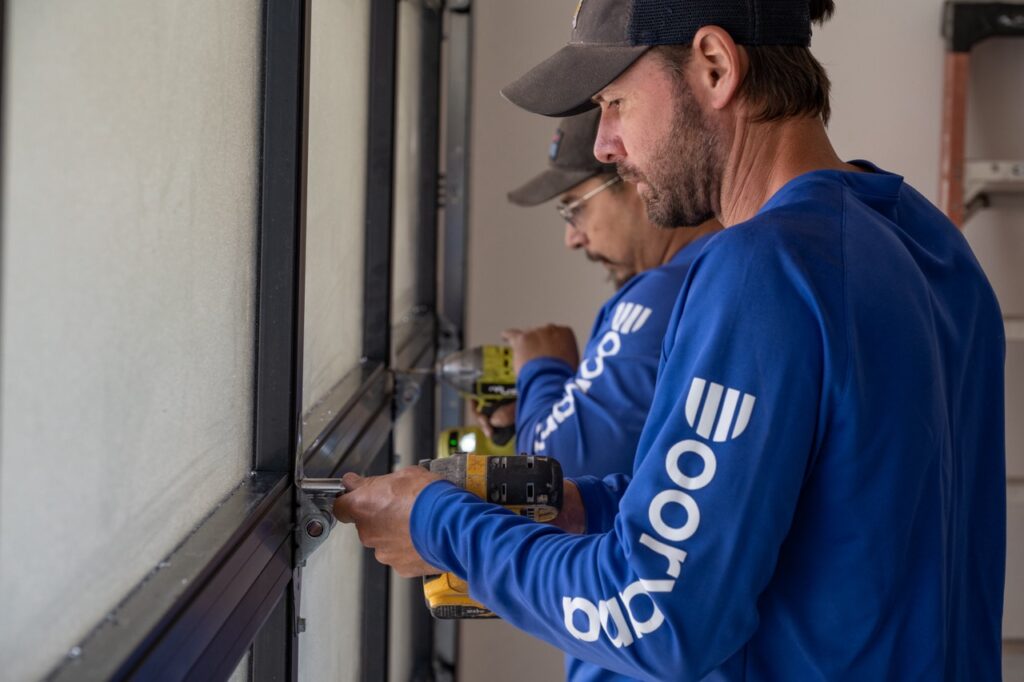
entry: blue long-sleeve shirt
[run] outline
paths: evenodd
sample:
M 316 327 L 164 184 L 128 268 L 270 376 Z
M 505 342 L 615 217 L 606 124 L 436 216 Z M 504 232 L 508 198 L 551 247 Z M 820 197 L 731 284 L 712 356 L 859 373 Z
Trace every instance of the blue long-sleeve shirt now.
M 930 679 L 998 680 L 1006 531 L 1003 391 L 1004 331 L 996 299 L 962 235 L 901 178 L 878 172 L 815 171 L 788 182 L 752 219 L 714 236 L 691 267 L 667 335 L 652 407 L 638 447 L 633 477 L 623 493 L 594 478 L 580 480 L 589 522 L 612 524 L 602 532 L 578 536 L 525 520 L 441 481 L 426 487 L 416 499 L 410 523 L 414 544 L 426 561 L 467 579 L 472 595 L 509 622 L 585 660 L 632 677 L 651 680 Z
M 638 274 L 604 304 L 597 315 L 579 367 L 574 369 L 562 360 L 548 357 L 538 358 L 525 364 L 517 376 L 517 451 L 556 457 L 568 477 L 631 474 L 636 449 L 653 397 L 663 341 L 674 306 L 690 266 L 707 241 L 707 236 L 695 239 L 673 255 L 665 265 Z M 569 682 L 610 682 L 629 679 L 567 655 L 565 676 Z
M 690 265 L 708 238 L 702 236 L 681 249 L 664 265 L 636 275 L 603 306 L 597 315 L 579 367 L 574 369 L 560 359 L 541 357 L 526 363 L 517 376 L 517 451 L 558 458 L 566 476 L 603 476 L 616 473 L 631 474 L 637 444 L 652 400 L 663 340 L 674 306 Z

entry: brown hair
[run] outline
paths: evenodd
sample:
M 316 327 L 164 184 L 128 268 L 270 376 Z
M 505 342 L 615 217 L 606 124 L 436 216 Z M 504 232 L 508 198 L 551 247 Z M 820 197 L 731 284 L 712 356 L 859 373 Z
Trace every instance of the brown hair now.
M 805 46 L 745 46 L 750 62 L 748 71 L 738 93 L 754 106 L 754 121 L 765 122 L 794 117 L 819 117 L 827 125 L 831 116 L 830 95 L 831 83 L 824 68 Z M 678 77 L 690 56 L 690 45 L 656 46 L 655 51 L 669 70 Z M 820 25 L 830 18 L 835 10 L 834 0 L 809 0 L 810 19 Z

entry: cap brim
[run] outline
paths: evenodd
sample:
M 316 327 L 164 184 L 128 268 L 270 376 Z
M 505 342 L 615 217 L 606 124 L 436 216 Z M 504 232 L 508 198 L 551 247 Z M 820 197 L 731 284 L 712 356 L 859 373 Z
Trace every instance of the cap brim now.
M 648 50 L 651 46 L 636 46 L 569 44 L 501 91 L 502 95 L 514 104 L 533 113 L 554 117 L 564 117 L 579 114 L 594 108 L 592 97 L 617 78 Z
M 588 179 L 602 173 L 602 169 L 584 170 L 564 170 L 552 168 L 543 172 L 522 186 L 507 195 L 510 202 L 519 206 L 530 207 L 544 203 L 562 194 Z

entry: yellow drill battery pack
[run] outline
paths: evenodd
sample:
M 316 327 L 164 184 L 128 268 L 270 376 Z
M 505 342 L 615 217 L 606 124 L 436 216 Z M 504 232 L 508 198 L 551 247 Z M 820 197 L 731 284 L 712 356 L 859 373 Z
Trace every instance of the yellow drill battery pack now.
M 470 597 L 467 583 L 451 572 L 438 575 L 425 577 L 423 582 L 425 599 L 429 609 L 434 617 L 440 619 L 497 618 L 492 612 L 481 605 Z

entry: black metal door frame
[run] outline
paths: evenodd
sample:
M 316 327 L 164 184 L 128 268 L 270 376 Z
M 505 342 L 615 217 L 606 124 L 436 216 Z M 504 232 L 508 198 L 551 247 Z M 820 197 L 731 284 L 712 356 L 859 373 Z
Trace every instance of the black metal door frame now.
M 77 655 L 52 671 L 49 680 L 117 679 L 174 680 L 227 678 L 252 647 L 251 678 L 260 681 L 297 679 L 301 569 L 296 564 L 294 536 L 296 498 L 294 476 L 301 469 L 314 476 L 337 475 L 342 469 L 370 475 L 390 470 L 391 432 L 396 412 L 396 383 L 390 369 L 392 340 L 391 321 L 392 209 L 394 179 L 397 0 L 373 0 L 371 6 L 364 290 L 363 362 L 332 389 L 319 408 L 302 420 L 302 346 L 305 267 L 305 208 L 310 0 L 265 0 L 262 167 L 258 258 L 254 464 L 251 475 L 75 648 Z M 414 323 L 395 340 L 398 362 L 429 367 L 436 351 L 436 183 L 436 160 L 438 86 L 424 83 L 420 95 L 429 109 L 419 120 L 425 141 L 418 229 L 428 237 L 416 279 L 419 295 Z M 364 571 L 360 671 L 363 680 L 386 680 L 388 572 L 366 553 Z M 425 74 L 437 75 L 440 28 L 441 3 L 425 2 L 423 31 L 437 34 L 424 44 Z M 416 404 L 417 431 L 425 442 L 432 442 L 434 429 L 432 387 L 401 399 Z

